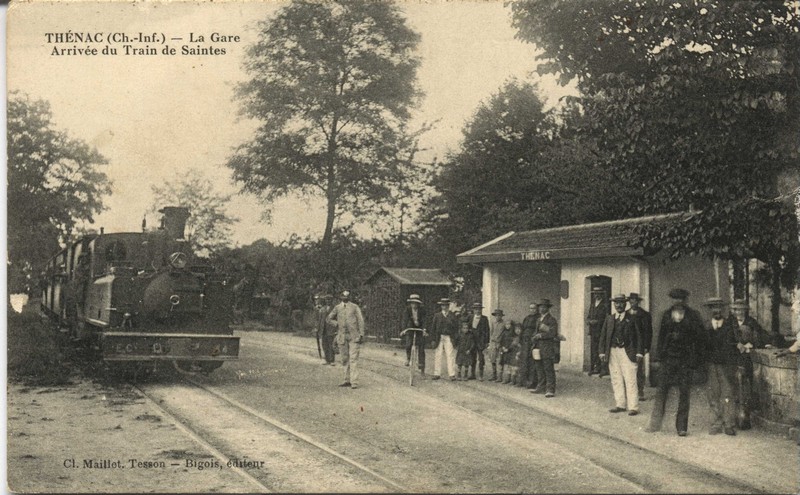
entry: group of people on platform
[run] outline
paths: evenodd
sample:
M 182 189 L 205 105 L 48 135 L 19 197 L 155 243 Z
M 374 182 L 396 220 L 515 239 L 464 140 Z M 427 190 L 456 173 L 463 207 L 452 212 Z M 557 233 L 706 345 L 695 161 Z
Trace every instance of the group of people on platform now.
M 657 349 L 653 349 L 653 324 L 651 315 L 640 306 L 642 299 L 637 293 L 619 294 L 608 300 L 602 288 L 593 288 L 587 323 L 590 340 L 590 375 L 610 376 L 615 405 L 608 412 L 639 415 L 639 402 L 646 399 L 644 392 L 651 350 L 659 363 L 655 401 L 647 431 L 660 431 L 670 387 L 678 387 L 679 395 L 675 426 L 679 436 L 687 436 L 692 373 L 705 363 L 708 371 L 707 398 L 714 417 L 709 433 L 735 435 L 735 429 L 749 429 L 753 378 L 752 349 L 786 346 L 782 335 L 769 333 L 749 315 L 747 302 L 738 299 L 730 305 L 731 314 L 726 316 L 724 300 L 710 297 L 706 302 L 710 317 L 706 319 L 687 304 L 688 291 L 679 288 L 669 291 L 671 304 L 661 317 Z M 407 300 L 403 321 L 407 367 L 414 347 L 420 372 L 425 375 L 427 343 L 435 347 L 434 380 L 440 379 L 444 370 L 450 380 L 486 380 L 529 388 L 531 393 L 554 397 L 556 390 L 555 364 L 560 361 L 560 342 L 567 339 L 559 332 L 558 322 L 550 312 L 552 305 L 548 298 L 529 305 L 529 314 L 520 322 L 505 319 L 503 309 L 494 309 L 491 322 L 480 303 L 473 303 L 471 312 L 453 313 L 449 298 L 440 299 L 436 313 L 429 316 L 419 295 L 411 294 Z M 327 364 L 333 365 L 335 352 L 341 353 L 344 376 L 343 386 L 357 388 L 359 355 L 364 336 L 364 320 L 359 306 L 350 301 L 350 291 L 342 291 L 340 303 L 331 308 L 328 297 L 317 302 L 318 334 Z M 486 377 L 486 361 L 491 365 L 491 375 Z M 781 353 L 798 351 L 793 347 Z M 609 311 L 608 302 L 613 303 L 613 311 Z
M 491 375 L 488 380 L 530 388 L 533 393 L 543 393 L 547 397 L 554 397 L 556 388 L 555 365 L 560 358 L 559 345 L 564 338 L 558 331 L 558 323 L 550 313 L 551 303 L 547 298 L 530 305 L 530 314 L 520 323 L 504 319 L 504 310 L 498 309 L 492 312 L 493 322 L 482 314 L 483 306 L 479 303 L 473 303 L 471 313 L 460 315 L 450 311 L 451 301 L 445 297 L 438 302 L 439 309 L 429 320 L 425 314 L 423 304 L 418 295 L 413 294 L 408 298 L 403 325 L 405 329 L 424 329 L 420 339 L 416 341 L 418 366 L 421 372 L 425 373 L 425 343 L 430 342 L 436 348 L 433 381 L 441 378 L 444 362 L 450 380 L 484 380 L 487 360 L 491 366 Z M 406 331 L 406 366 L 411 364 L 412 338 Z

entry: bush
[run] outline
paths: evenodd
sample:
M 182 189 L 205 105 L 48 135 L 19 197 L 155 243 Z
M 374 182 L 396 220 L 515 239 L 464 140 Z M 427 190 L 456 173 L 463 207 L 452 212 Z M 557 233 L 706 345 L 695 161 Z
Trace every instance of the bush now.
M 8 377 L 13 380 L 18 380 L 30 385 L 56 385 L 68 383 L 69 370 L 64 364 L 64 355 L 57 341 L 58 335 L 53 326 L 34 311 L 24 311 L 20 314 L 9 307 L 8 312 Z

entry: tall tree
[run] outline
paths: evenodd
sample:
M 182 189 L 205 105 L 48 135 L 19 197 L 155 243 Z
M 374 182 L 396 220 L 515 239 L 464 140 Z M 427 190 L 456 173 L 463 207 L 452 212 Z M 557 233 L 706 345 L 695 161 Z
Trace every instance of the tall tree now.
M 756 257 L 775 269 L 775 280 L 781 279 L 781 271 L 796 269 L 800 248 L 796 240 L 797 221 L 789 201 L 784 201 L 779 179 L 787 173 L 797 175 L 800 137 L 800 39 L 795 2 L 698 0 L 671 2 L 656 0 L 595 2 L 587 0 L 554 1 L 524 0 L 513 4 L 514 23 L 520 37 L 543 49 L 541 71 L 561 74 L 562 81 L 576 79 L 591 130 L 615 175 L 642 191 L 624 204 L 629 214 L 695 210 L 686 220 L 659 228 L 644 228 L 641 235 L 645 246 L 669 249 L 673 256 L 696 254 L 726 258 Z M 773 314 L 777 315 L 780 288 L 773 283 Z
M 244 67 L 251 79 L 236 88 L 243 114 L 262 123 L 252 140 L 238 147 L 228 163 L 244 190 L 258 194 L 267 201 L 292 193 L 325 198 L 327 209 L 323 246 L 330 246 L 335 220 L 343 211 L 362 212 L 366 204 L 379 202 L 389 194 L 388 184 L 400 182 L 405 145 L 409 144 L 405 127 L 409 112 L 420 96 L 415 84 L 418 59 L 414 54 L 420 37 L 407 26 L 400 10 L 390 3 L 353 0 L 318 2 L 295 0 L 279 11 L 275 17 L 262 23 L 258 41 L 248 49 Z
M 232 225 L 238 220 L 227 213 L 226 206 L 232 195 L 225 195 L 216 191 L 213 183 L 199 170 L 194 169 L 181 174 L 179 178 L 160 186 L 151 186 L 155 201 L 153 212 L 164 206 L 182 206 L 188 208 L 191 216 L 187 219 L 186 228 L 186 237 L 195 252 L 202 255 L 212 254 L 229 245 Z
M 599 162 L 593 141 L 576 134 L 571 128 L 579 125 L 583 118 L 579 109 L 571 105 L 559 112 L 545 110 L 536 86 L 530 83 L 513 81 L 507 84 L 478 108 L 464 129 L 461 149 L 442 163 L 434 183 L 439 193 L 428 213 L 443 247 L 455 254 L 509 231 L 551 227 L 571 223 L 602 220 L 618 215 L 615 198 L 623 191 L 609 186 L 612 178 Z
M 99 169 L 108 162 L 97 150 L 80 140 L 72 138 L 65 132 L 55 128 L 49 103 L 18 92 L 11 92 L 8 102 L 8 186 L 7 192 L 9 293 L 27 290 L 33 283 L 32 277 L 42 269 L 47 259 L 55 254 L 59 247 L 59 242 L 67 238 L 79 221 L 93 221 L 93 217 L 103 209 L 102 198 L 111 192 L 109 178 Z

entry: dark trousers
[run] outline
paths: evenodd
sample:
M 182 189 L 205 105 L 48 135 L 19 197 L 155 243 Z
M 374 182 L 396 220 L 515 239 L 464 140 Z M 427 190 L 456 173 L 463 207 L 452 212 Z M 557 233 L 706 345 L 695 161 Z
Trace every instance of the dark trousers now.
M 603 367 L 599 355 L 600 337 L 601 327 L 590 327 L 589 333 L 590 339 L 590 371 L 599 373 Z
M 324 358 L 327 363 L 332 363 L 335 361 L 335 357 L 333 343 L 335 339 L 335 335 L 322 335 L 320 338 L 322 349 L 324 354 Z
M 543 358 L 540 360 L 534 360 L 537 378 L 537 384 L 536 389 L 539 390 L 546 387 L 545 391 L 549 393 L 555 393 L 556 383 L 554 364 L 554 358 Z
M 712 429 L 721 429 L 724 427 L 734 427 L 736 415 L 734 385 L 736 378 L 736 365 L 730 364 L 725 364 L 709 363 L 708 371 L 707 394 L 709 405 L 714 416 L 712 423 Z
M 522 385 L 530 388 L 535 387 L 538 383 L 536 369 L 534 362 L 531 355 L 531 343 L 522 343 L 521 350 L 519 368 L 519 375 L 518 375 Z
M 643 359 L 638 362 L 637 371 L 637 380 L 638 394 L 640 398 L 644 397 L 646 377 L 645 368 L 645 359 Z
M 420 333 L 416 338 L 417 356 L 419 369 L 424 371 L 425 367 L 425 339 Z M 411 361 L 412 344 L 414 343 L 412 335 L 407 335 L 406 338 L 405 350 L 406 350 L 407 361 Z
M 661 363 L 658 380 L 658 385 L 650 423 L 650 428 L 654 430 L 660 430 L 665 410 L 666 400 L 670 388 L 674 385 L 679 387 L 679 402 L 675 425 L 678 432 L 688 430 L 688 420 L 690 404 L 690 392 L 692 377 L 692 370 L 685 361 L 673 360 L 666 360 Z
M 472 375 L 474 375 L 476 368 L 476 363 L 479 370 L 483 372 L 485 365 L 485 361 L 484 350 L 477 350 L 472 353 L 470 366 L 472 367 Z

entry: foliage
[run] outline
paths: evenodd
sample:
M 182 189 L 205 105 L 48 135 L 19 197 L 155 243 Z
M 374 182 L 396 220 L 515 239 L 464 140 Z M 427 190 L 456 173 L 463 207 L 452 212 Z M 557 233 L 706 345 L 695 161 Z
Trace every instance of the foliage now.
M 414 152 L 416 141 L 405 127 L 410 109 L 421 95 L 414 84 L 419 61 L 413 54 L 420 37 L 407 27 L 400 11 L 390 3 L 346 0 L 319 2 L 296 0 L 280 10 L 275 17 L 262 23 L 258 41 L 248 49 L 245 68 L 251 79 L 236 88 L 243 115 L 261 122 L 253 140 L 238 147 L 228 163 L 243 190 L 258 194 L 267 202 L 292 193 L 325 198 L 327 207 L 323 246 L 331 245 L 335 218 L 346 211 L 360 216 L 390 195 L 391 185 L 403 181 L 402 166 Z
M 59 240 L 66 239 L 78 221 L 92 221 L 94 216 L 103 209 L 102 198 L 111 191 L 110 183 L 100 167 L 108 162 L 97 150 L 80 140 L 72 138 L 65 132 L 55 128 L 49 103 L 18 92 L 11 92 L 8 102 L 8 247 L 9 293 L 32 290 L 32 276 L 40 271 L 48 259 L 59 250 Z
M 228 215 L 225 205 L 230 201 L 231 195 L 224 195 L 215 191 L 214 184 L 197 169 L 183 172 L 173 181 L 160 186 L 152 186 L 155 202 L 152 213 L 164 206 L 180 206 L 187 207 L 191 215 L 187 221 L 185 234 L 195 253 L 202 254 L 209 254 L 218 251 L 230 243 L 231 226 L 238 220 Z
M 536 85 L 514 81 L 507 84 L 478 109 L 463 131 L 464 139 L 460 151 L 447 158 L 434 182 L 439 194 L 427 215 L 432 229 L 442 240 L 443 246 L 454 255 L 512 230 L 516 231 L 606 219 L 620 214 L 615 198 L 623 193 L 619 187 L 611 187 L 612 178 L 601 165 L 594 142 L 573 131 L 582 124 L 582 114 L 578 108 L 568 104 L 561 112 L 545 111 Z
M 797 164 L 800 146 L 800 82 L 797 63 L 800 58 L 800 33 L 795 2 L 698 0 L 671 2 L 657 0 L 593 2 L 589 0 L 551 1 L 525 0 L 512 5 L 518 36 L 541 47 L 546 62 L 538 68 L 542 72 L 560 73 L 562 82 L 576 77 L 592 133 L 616 175 L 642 191 L 623 205 L 632 214 L 692 210 L 687 219 L 659 229 L 649 225 L 639 230 L 644 247 L 667 248 L 673 257 L 694 254 L 732 259 L 756 257 L 771 267 L 773 329 L 777 329 L 781 279 L 787 278 L 783 271 L 794 275 L 800 262 L 796 215 L 781 197 L 780 178 L 786 174 L 800 176 Z
M 546 61 L 539 71 L 560 73 L 563 82 L 576 77 L 591 130 L 614 173 L 642 191 L 624 205 L 630 214 L 698 210 L 691 220 L 664 231 L 645 232 L 648 241 L 672 248 L 676 254 L 700 254 L 726 257 L 749 254 L 770 262 L 777 254 L 794 256 L 796 241 L 791 245 L 775 236 L 776 229 L 792 227 L 792 218 L 785 218 L 780 204 L 756 208 L 777 197 L 776 177 L 788 169 L 796 169 L 800 143 L 798 62 L 800 51 L 797 20 L 790 2 L 648 1 L 526 1 L 513 4 L 514 24 L 520 37 L 541 47 Z

